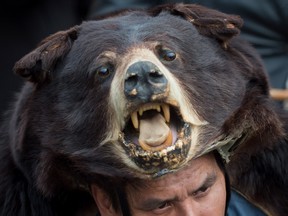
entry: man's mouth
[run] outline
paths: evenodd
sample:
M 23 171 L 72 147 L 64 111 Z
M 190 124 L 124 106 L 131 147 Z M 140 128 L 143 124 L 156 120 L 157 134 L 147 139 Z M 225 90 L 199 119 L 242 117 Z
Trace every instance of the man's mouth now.
M 190 147 L 191 139 L 191 125 L 183 121 L 179 110 L 177 106 L 165 103 L 148 103 L 143 105 L 142 105 L 133 111 L 130 116 L 130 120 L 128 120 L 124 129 L 119 135 L 119 140 L 127 154 L 138 167 L 142 168 L 144 173 L 157 173 L 164 169 L 174 169 L 180 166 L 186 159 Z

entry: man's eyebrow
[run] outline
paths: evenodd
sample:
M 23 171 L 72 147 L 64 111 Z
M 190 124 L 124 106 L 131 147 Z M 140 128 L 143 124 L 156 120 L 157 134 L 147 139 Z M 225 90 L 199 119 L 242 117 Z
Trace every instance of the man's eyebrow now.
M 146 200 L 141 203 L 141 210 L 145 210 L 147 211 L 152 210 L 159 207 L 160 206 L 166 203 L 172 202 L 177 200 L 177 197 L 173 197 L 175 198 L 167 199 L 162 199 L 154 198 L 150 198 Z
M 189 191 L 189 195 L 192 196 L 196 193 L 204 188 L 207 188 L 211 186 L 216 182 L 217 178 L 217 175 L 214 171 L 213 173 L 211 173 L 208 175 L 207 176 L 200 186 L 194 190 L 190 192 Z

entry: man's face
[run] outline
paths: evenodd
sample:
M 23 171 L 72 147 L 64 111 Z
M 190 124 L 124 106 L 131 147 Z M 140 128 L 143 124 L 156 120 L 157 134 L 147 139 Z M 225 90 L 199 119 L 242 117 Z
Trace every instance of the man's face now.
M 213 155 L 211 154 L 193 160 L 187 167 L 175 173 L 168 174 L 158 179 L 141 181 L 138 187 L 134 187 L 129 185 L 126 188 L 128 201 L 132 215 L 135 216 L 152 216 L 156 215 L 175 216 L 193 216 L 208 216 L 215 215 L 220 216 L 225 214 L 226 196 L 225 180 L 224 175 L 218 166 Z

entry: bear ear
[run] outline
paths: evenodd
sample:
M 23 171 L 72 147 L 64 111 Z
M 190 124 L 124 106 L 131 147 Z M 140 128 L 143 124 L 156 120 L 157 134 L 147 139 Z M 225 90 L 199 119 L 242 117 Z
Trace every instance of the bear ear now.
M 207 8 L 199 5 L 193 4 L 183 4 L 169 4 L 162 6 L 157 7 L 151 10 L 150 13 L 155 16 L 159 14 L 159 13 L 163 11 L 167 11 L 174 15 L 180 16 L 190 22 L 198 29 L 199 33 L 206 36 L 216 38 L 226 49 L 230 39 L 240 33 L 240 29 L 243 24 L 243 20 L 239 17 L 241 16 L 226 14 L 216 10 Z
M 50 72 L 55 68 L 53 68 L 56 64 L 58 60 L 66 55 L 72 47 L 73 41 L 77 39 L 78 32 L 78 28 L 77 26 L 65 31 L 60 31 L 48 37 L 41 42 L 36 49 L 26 55 L 18 61 L 16 63 L 14 66 L 13 71 L 17 74 L 34 83 L 42 83 L 50 78 Z

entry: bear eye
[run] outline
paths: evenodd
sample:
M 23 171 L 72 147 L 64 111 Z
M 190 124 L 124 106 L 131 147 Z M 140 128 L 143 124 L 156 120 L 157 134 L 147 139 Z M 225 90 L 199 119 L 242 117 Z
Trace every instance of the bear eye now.
M 169 49 L 158 49 L 158 52 L 161 59 L 165 61 L 172 61 L 176 59 L 176 53 L 173 51 Z
M 112 70 L 111 66 L 105 65 L 101 66 L 96 69 L 96 74 L 100 77 L 104 78 L 110 75 L 112 71 Z

